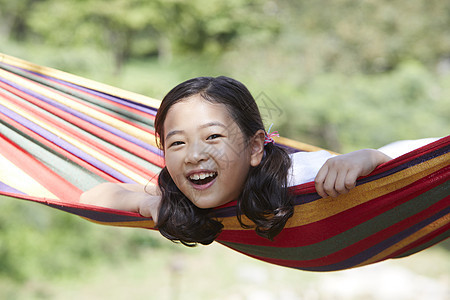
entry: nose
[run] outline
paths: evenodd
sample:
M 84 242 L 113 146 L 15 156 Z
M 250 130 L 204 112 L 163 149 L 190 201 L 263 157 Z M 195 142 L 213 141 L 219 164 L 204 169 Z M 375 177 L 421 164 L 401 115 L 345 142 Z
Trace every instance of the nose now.
M 204 161 L 208 159 L 208 155 L 206 147 L 202 143 L 198 142 L 194 142 L 196 143 L 191 143 L 188 148 L 187 151 L 185 158 L 185 163 L 196 164 L 202 161 Z

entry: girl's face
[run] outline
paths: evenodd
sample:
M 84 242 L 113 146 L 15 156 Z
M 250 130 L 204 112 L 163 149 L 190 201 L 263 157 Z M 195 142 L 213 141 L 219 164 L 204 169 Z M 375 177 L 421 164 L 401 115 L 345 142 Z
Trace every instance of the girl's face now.
M 209 208 L 216 207 L 237 199 L 243 187 L 251 165 L 259 164 L 260 160 L 254 158 L 251 147 L 247 146 L 252 142 L 246 141 L 240 129 L 229 113 L 224 104 L 208 102 L 197 94 L 175 104 L 169 109 L 164 124 L 164 144 L 166 165 L 170 175 L 181 192 L 199 208 Z

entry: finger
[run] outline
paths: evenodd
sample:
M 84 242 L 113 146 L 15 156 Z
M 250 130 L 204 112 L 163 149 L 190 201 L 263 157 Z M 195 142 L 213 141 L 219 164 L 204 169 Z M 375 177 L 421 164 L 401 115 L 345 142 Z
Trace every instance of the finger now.
M 356 185 L 356 181 L 359 175 L 359 171 L 354 169 L 351 169 L 348 173 L 345 179 L 345 187 L 349 190 L 353 189 Z
M 324 181 L 327 175 L 328 171 L 328 168 L 325 164 L 319 171 L 315 179 L 315 184 L 316 190 L 319 195 L 324 198 L 328 197 L 324 189 Z
M 330 169 L 332 170 L 329 170 L 327 175 L 323 184 L 323 188 L 326 194 L 332 197 L 336 197 L 339 195 L 338 194 L 335 188 L 336 181 L 338 174 L 336 170 L 334 169 Z
M 347 179 L 349 172 L 350 171 L 344 170 L 343 170 L 338 173 L 335 183 L 335 190 L 338 194 L 339 195 L 345 194 L 349 192 L 349 190 L 346 186 Z

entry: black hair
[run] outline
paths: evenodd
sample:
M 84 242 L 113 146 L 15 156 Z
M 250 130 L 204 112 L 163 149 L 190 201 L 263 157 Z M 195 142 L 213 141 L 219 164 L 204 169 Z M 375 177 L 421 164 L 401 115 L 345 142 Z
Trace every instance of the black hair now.
M 287 185 L 287 178 L 291 163 L 290 158 L 284 149 L 272 143 L 264 145 L 264 153 L 260 165 L 250 168 L 248 176 L 237 202 L 237 216 L 242 228 L 254 228 L 259 235 L 272 240 L 284 227 L 286 222 L 293 215 L 293 207 Z M 175 104 L 191 96 L 198 94 L 207 101 L 224 104 L 242 132 L 247 142 L 255 135 L 258 130 L 264 130 L 262 119 L 256 103 L 248 89 L 241 83 L 231 78 L 221 76 L 216 78 L 210 77 L 199 77 L 188 80 L 174 87 L 163 99 L 155 119 L 155 130 L 157 134 L 158 144 L 163 150 L 164 140 L 164 122 L 170 108 Z M 179 241 L 184 244 L 190 246 L 200 243 L 205 245 L 211 243 L 220 233 L 223 226 L 214 216 L 214 209 L 201 209 L 194 205 L 178 188 L 171 177 L 166 167 L 164 167 L 158 177 L 158 183 L 162 193 L 162 198 L 158 216 L 157 227 L 161 234 L 172 241 Z M 255 224 L 245 224 L 242 220 L 242 213 Z

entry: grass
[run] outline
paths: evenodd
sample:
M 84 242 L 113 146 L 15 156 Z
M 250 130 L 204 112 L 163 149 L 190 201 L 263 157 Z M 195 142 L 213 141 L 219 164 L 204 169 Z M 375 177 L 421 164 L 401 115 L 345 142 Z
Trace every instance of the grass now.
M 423 299 L 432 294 L 434 300 L 445 299 L 449 292 L 450 277 L 448 271 L 450 267 L 450 253 L 442 247 L 436 246 L 407 258 L 387 261 L 369 266 L 340 272 L 318 273 L 300 271 L 272 265 L 244 256 L 216 243 L 209 246 L 190 249 L 163 240 L 162 243 L 167 243 L 166 247 L 146 250 L 136 257 L 113 264 L 105 264 L 76 279 L 64 279 L 45 282 L 38 279 L 31 280 L 14 291 L 10 287 L 10 293 L 16 292 L 16 297 L 2 299 L 65 299 L 69 300 L 74 299 L 157 299 L 161 300 L 188 299 L 309 299 L 359 299 Z

